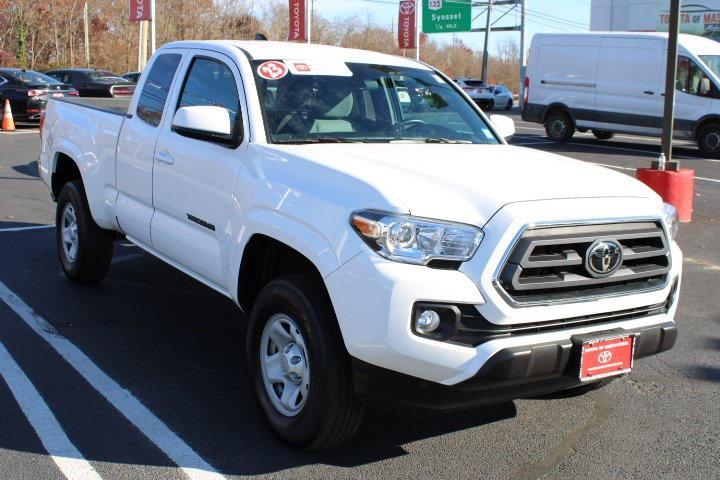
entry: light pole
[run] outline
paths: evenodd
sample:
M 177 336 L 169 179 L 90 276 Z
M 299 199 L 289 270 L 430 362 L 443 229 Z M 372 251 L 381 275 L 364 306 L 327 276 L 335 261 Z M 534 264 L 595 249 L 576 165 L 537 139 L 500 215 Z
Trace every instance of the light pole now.
M 491 13 L 493 5 L 493 0 L 489 0 L 487 7 L 487 14 L 484 47 L 483 52 L 482 75 L 481 79 L 483 83 L 486 83 L 487 78 L 488 58 L 488 46 L 490 30 L 491 26 L 490 22 L 491 18 Z
M 674 124 L 675 82 L 677 63 L 677 50 L 679 30 L 679 22 L 680 6 L 681 0 L 671 0 L 668 42 L 667 66 L 666 70 L 662 144 L 662 151 L 657 163 L 658 170 L 665 170 L 666 166 L 666 162 L 672 162 L 672 143 Z M 676 169 L 677 163 L 671 163 Z

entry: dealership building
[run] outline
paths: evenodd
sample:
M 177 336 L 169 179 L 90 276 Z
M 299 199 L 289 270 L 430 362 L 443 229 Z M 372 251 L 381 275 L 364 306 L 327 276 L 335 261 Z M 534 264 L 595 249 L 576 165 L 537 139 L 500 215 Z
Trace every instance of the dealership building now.
M 668 30 L 670 0 L 592 0 L 590 28 L 594 31 L 640 31 L 651 32 Z M 694 0 L 683 2 L 680 25 L 681 32 L 705 36 L 720 40 L 720 0 Z

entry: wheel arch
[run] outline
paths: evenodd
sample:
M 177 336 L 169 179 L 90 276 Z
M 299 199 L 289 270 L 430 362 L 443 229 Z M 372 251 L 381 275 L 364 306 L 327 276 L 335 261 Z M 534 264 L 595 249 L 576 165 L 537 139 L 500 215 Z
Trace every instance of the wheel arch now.
M 53 164 L 51 176 L 51 190 L 53 198 L 57 200 L 61 189 L 68 181 L 77 180 L 83 182 L 82 178 L 82 174 L 78 165 L 72 156 L 62 151 L 57 151 L 53 158 Z
M 570 118 L 574 126 L 576 124 L 575 119 L 572 113 L 570 108 L 565 104 L 561 102 L 553 102 L 545 107 L 542 114 L 542 122 L 544 123 L 547 119 L 550 114 L 556 111 L 561 111 L 567 114 Z
M 694 127 L 692 130 L 692 136 L 694 140 L 697 140 L 700 132 L 705 126 L 712 123 L 716 123 L 720 124 L 720 114 L 709 114 L 702 117 L 696 122 Z

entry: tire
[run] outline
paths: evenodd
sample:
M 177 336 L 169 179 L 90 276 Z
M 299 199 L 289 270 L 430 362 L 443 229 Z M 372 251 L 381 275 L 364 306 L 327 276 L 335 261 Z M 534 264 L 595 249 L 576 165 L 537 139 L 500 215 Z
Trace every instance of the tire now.
M 508 102 L 505 108 L 506 111 L 510 111 L 513 107 L 513 100 L 508 100 Z
M 555 110 L 548 115 L 545 121 L 545 128 L 547 137 L 557 142 L 563 143 L 569 141 L 573 136 L 575 128 L 571 118 L 566 112 L 559 110 Z
M 489 101 L 488 105 L 488 109 L 489 111 L 493 111 L 495 107 L 495 103 L 493 98 L 492 100 Z
M 603 140 L 608 140 L 612 138 L 613 138 L 614 134 L 615 133 L 611 132 L 600 130 L 592 130 L 592 134 L 598 139 Z
M 715 159 L 720 158 L 720 123 L 712 123 L 703 127 L 702 127 L 698 134 L 697 141 L 698 147 L 703 154 L 707 157 Z
M 84 189 L 80 181 L 70 181 L 63 186 L 58 197 L 56 212 L 56 246 L 61 265 L 65 274 L 71 281 L 81 284 L 95 284 L 100 282 L 106 274 L 111 263 L 116 233 L 99 227 L 94 221 L 91 215 Z
M 364 416 L 365 406 L 355 397 L 352 385 L 350 360 L 342 342 L 334 312 L 321 281 L 308 274 L 286 276 L 271 282 L 262 289 L 251 312 L 247 342 L 248 365 L 250 372 L 251 390 L 255 396 L 262 416 L 273 433 L 283 441 L 293 446 L 307 450 L 325 449 L 345 442 L 355 434 Z M 283 393 L 289 388 L 298 393 L 283 402 Z

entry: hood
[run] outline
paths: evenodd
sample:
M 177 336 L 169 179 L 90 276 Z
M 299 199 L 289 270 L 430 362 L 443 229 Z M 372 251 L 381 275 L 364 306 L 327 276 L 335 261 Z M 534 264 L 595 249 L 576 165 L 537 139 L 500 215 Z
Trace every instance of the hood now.
M 314 163 L 372 187 L 388 202 L 387 208 L 429 218 L 448 220 L 482 226 L 501 208 L 510 203 L 557 199 L 612 197 L 632 197 L 653 198 L 657 195 L 642 183 L 629 176 L 603 167 L 538 150 L 507 145 L 437 144 L 307 144 L 303 145 L 268 145 L 268 149 Z

